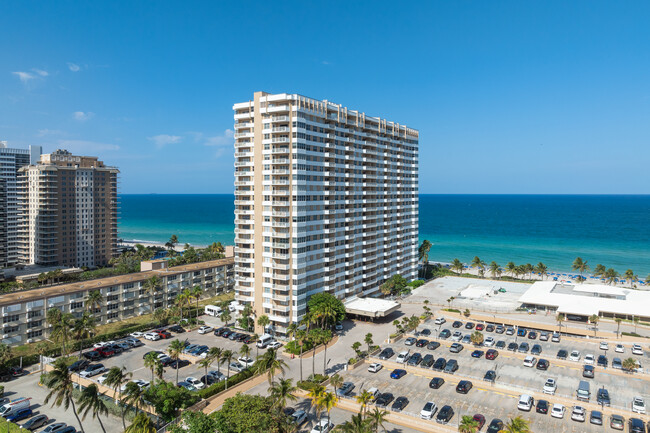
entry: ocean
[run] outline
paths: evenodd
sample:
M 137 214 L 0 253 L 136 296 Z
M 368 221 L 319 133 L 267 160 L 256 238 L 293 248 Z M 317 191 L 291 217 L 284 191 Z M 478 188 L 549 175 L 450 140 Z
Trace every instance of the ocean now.
M 518 264 L 543 262 L 553 271 L 569 271 L 574 258 L 580 255 L 593 268 L 597 263 L 614 268 L 621 273 L 630 268 L 643 279 L 650 273 L 650 195 L 443 195 L 421 194 L 420 199 L 420 241 L 427 239 L 434 244 L 429 254 L 430 261 L 451 262 L 455 257 L 467 263 L 476 255 L 489 264 L 493 260 L 503 266 L 510 260 Z M 122 210 L 119 231 L 120 237 L 126 240 L 166 242 L 172 234 L 178 235 L 180 242 L 198 245 L 206 245 L 216 241 L 232 245 L 234 237 L 234 195 L 121 195 Z

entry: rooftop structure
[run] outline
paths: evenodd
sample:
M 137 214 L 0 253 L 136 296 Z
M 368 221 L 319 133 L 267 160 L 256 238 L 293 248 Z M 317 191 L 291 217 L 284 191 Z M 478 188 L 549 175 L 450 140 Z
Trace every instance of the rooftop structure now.
M 393 312 L 398 310 L 401 304 L 395 301 L 385 299 L 373 298 L 359 298 L 355 297 L 346 301 L 344 304 L 347 314 L 358 316 L 374 318 L 386 317 Z

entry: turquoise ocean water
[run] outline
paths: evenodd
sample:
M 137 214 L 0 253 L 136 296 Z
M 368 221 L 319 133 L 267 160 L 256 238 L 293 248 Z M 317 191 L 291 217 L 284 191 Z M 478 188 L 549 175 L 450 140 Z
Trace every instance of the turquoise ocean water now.
M 429 239 L 434 245 L 430 253 L 430 260 L 448 262 L 457 257 L 466 263 L 477 255 L 486 262 L 494 260 L 503 266 L 509 261 L 535 264 L 542 260 L 551 270 L 568 271 L 575 256 L 581 256 L 593 267 L 599 262 L 622 272 L 631 267 L 642 279 L 650 273 L 650 196 L 572 195 L 424 195 L 420 195 L 420 240 Z M 181 243 L 204 245 L 217 241 L 232 245 L 234 237 L 234 195 L 121 195 L 122 207 L 120 235 L 124 240 L 133 240 L 165 242 L 173 234 L 178 234 Z

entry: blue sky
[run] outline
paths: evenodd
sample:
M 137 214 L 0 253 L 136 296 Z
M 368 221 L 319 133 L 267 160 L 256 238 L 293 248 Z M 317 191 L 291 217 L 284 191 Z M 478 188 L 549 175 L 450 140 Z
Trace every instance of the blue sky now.
M 598 1 L 388 2 L 277 2 L 65 1 L 50 2 L 4 1 L 0 5 L 0 138 L 18 147 L 38 143 L 48 152 L 60 147 L 79 153 L 96 155 L 121 169 L 123 193 L 229 193 L 233 191 L 232 104 L 251 99 L 254 91 L 289 92 L 332 101 L 420 129 L 420 191 L 424 193 L 650 193 L 650 125 L 650 3 Z

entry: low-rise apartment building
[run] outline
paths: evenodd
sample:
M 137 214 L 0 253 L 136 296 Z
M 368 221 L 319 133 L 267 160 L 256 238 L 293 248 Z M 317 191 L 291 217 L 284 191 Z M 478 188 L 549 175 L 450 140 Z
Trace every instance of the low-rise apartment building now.
M 11 346 L 18 346 L 48 338 L 50 326 L 45 321 L 48 308 L 57 308 L 76 317 L 81 317 L 84 311 L 90 310 L 86 302 L 90 292 L 100 290 L 102 297 L 102 306 L 91 310 L 98 325 L 109 323 L 149 313 L 154 309 L 161 308 L 165 309 L 173 306 L 176 296 L 185 289 L 200 285 L 204 290 L 204 297 L 209 297 L 234 289 L 234 257 L 179 266 L 169 268 L 156 266 L 151 270 L 118 276 L 59 285 L 0 295 L 0 311 L 2 318 L 1 343 Z M 145 290 L 145 282 L 155 275 L 160 279 L 160 289 L 152 295 Z

